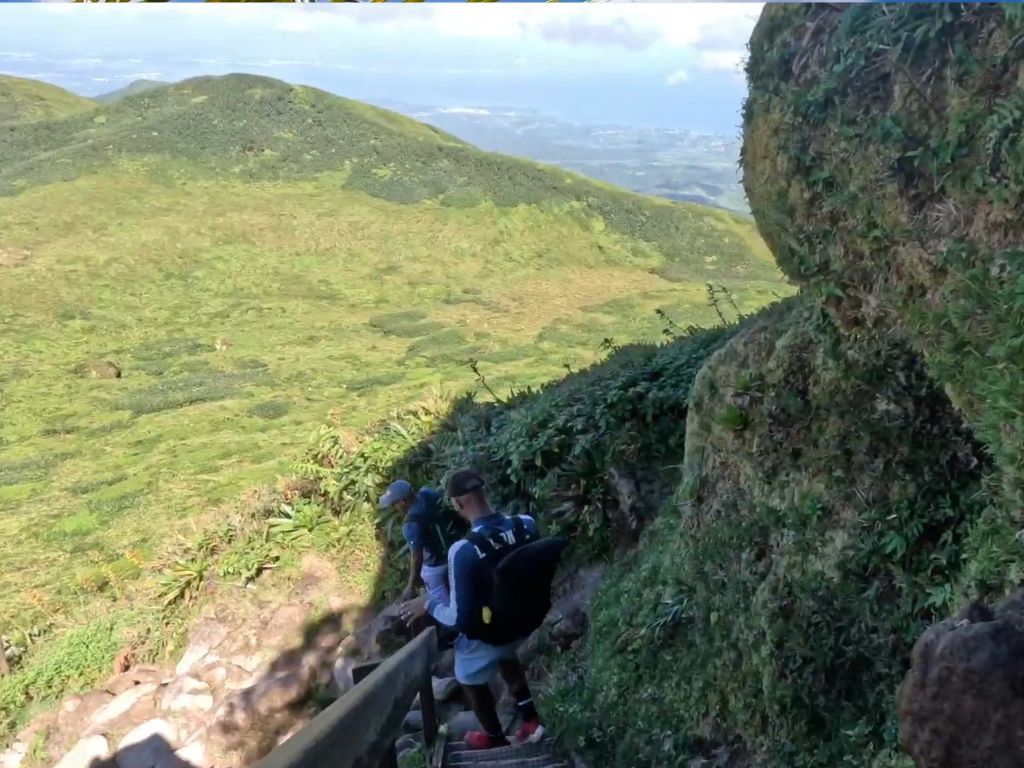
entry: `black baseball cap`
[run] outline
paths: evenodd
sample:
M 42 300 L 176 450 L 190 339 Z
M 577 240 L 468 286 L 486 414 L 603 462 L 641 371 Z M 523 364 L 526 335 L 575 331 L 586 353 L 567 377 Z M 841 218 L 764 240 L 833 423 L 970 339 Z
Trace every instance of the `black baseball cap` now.
M 482 489 L 486 487 L 486 482 L 480 473 L 473 469 L 469 468 L 466 468 L 455 471 L 448 480 L 447 489 L 447 494 L 449 498 L 456 498 Z

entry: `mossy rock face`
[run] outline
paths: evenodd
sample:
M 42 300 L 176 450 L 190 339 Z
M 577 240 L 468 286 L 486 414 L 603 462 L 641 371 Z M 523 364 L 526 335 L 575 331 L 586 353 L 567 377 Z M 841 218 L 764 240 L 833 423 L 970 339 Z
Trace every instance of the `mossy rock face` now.
M 745 185 L 758 226 L 784 271 L 826 301 L 845 327 L 869 334 L 903 334 L 926 358 L 930 369 L 997 459 L 1008 506 L 1019 506 L 1024 494 L 1024 225 L 1024 45 L 1024 8 L 1007 5 L 794 5 L 767 6 L 751 39 L 748 71 L 750 90 L 744 120 Z
M 975 575 L 970 568 L 988 510 L 979 491 L 987 458 L 944 393 L 932 382 L 919 355 L 901 341 L 850 340 L 815 300 L 800 298 L 772 309 L 709 358 L 694 382 L 687 419 L 685 475 L 676 504 L 655 522 L 634 555 L 607 578 L 594 612 L 585 681 L 554 697 L 558 717 L 582 726 L 579 737 L 602 766 L 677 766 L 717 745 L 764 767 L 900 766 L 894 698 L 917 636 L 934 620 L 947 616 Z M 742 419 L 721 417 L 736 410 Z

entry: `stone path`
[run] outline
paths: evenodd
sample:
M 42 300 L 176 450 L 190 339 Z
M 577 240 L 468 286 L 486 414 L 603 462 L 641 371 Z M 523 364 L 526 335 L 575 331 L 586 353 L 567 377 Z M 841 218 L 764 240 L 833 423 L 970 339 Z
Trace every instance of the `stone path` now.
M 471 766 L 478 768 L 570 768 L 568 763 L 556 757 L 550 741 L 519 746 L 513 746 L 489 750 L 471 750 L 462 741 L 451 743 L 447 746 L 443 764 L 447 768 L 461 768 Z

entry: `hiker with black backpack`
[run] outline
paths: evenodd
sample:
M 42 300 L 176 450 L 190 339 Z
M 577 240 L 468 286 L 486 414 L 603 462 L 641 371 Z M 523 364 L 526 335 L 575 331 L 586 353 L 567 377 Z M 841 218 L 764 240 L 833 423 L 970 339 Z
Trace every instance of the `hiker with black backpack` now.
M 499 671 L 513 694 L 522 723 L 515 738 L 518 743 L 537 743 L 545 732 L 533 702 L 524 668 L 517 655 L 518 646 L 541 624 L 551 605 L 551 585 L 560 555 L 567 543 L 564 539 L 540 536 L 536 522 L 530 516 L 508 516 L 492 509 L 483 477 L 472 468 L 456 471 L 448 481 L 447 494 L 456 510 L 471 525 L 466 537 L 452 545 L 448 553 L 449 587 L 447 600 L 427 596 L 402 604 L 401 617 L 410 624 L 427 614 L 441 625 L 460 632 L 455 644 L 455 674 L 483 730 L 467 732 L 464 742 L 474 750 L 508 746 L 489 683 Z

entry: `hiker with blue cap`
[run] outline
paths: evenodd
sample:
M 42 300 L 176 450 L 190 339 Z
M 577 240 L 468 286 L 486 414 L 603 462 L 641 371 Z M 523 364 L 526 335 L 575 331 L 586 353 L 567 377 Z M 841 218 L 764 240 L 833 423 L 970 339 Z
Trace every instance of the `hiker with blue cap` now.
M 391 483 L 380 499 L 380 505 L 385 508 L 394 508 L 405 514 L 402 531 L 410 552 L 410 570 L 407 585 L 400 597 L 400 601 L 408 601 L 415 595 L 418 585 L 422 582 L 429 597 L 446 604 L 448 600 L 447 552 L 449 542 L 458 539 L 462 533 L 453 515 L 445 515 L 441 495 L 431 487 L 424 486 L 417 492 L 409 481 L 401 479 Z

